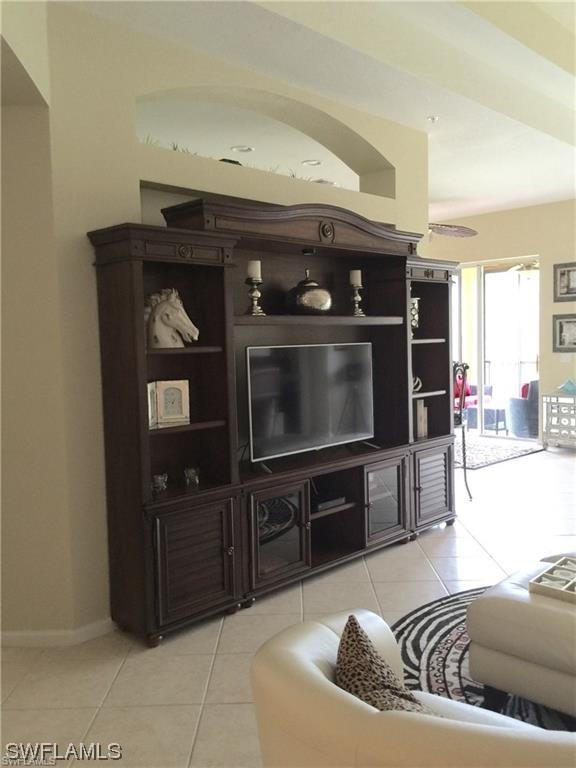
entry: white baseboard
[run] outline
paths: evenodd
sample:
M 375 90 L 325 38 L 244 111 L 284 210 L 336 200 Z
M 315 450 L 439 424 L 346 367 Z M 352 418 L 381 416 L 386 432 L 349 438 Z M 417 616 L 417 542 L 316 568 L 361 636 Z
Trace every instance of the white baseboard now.
M 21 631 L 2 631 L 2 645 L 8 647 L 18 646 L 23 647 L 38 647 L 71 646 L 84 642 L 108 633 L 115 629 L 115 625 L 111 619 L 107 618 L 75 629 L 67 630 L 43 630 Z

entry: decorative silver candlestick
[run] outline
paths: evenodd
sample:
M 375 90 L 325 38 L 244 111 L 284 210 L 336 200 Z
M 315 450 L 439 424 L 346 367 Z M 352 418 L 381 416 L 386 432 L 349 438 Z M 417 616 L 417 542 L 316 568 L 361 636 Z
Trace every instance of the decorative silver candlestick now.
M 251 300 L 251 306 L 247 309 L 246 314 L 253 316 L 265 316 L 266 314 L 259 305 L 259 300 L 261 297 L 261 292 L 257 289 L 263 280 L 251 277 L 247 277 L 244 284 L 251 286 L 248 292 Z
M 352 285 L 352 296 L 353 310 L 352 314 L 356 317 L 364 317 L 365 314 L 359 305 L 362 300 L 360 292 L 363 286 L 359 285 Z

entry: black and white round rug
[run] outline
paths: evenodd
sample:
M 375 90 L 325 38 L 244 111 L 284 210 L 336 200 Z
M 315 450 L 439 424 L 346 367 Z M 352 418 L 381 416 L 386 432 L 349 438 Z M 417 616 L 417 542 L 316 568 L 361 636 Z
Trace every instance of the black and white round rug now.
M 413 611 L 393 625 L 392 629 L 400 645 L 405 669 L 405 684 L 412 689 L 425 691 L 480 707 L 484 700 L 483 685 L 471 679 L 468 666 L 469 639 L 466 627 L 466 611 L 469 604 L 484 592 L 486 588 L 479 588 L 448 596 L 429 603 Z M 561 730 L 576 731 L 576 719 L 516 696 L 510 696 L 503 712 L 507 715 L 550 730 Z

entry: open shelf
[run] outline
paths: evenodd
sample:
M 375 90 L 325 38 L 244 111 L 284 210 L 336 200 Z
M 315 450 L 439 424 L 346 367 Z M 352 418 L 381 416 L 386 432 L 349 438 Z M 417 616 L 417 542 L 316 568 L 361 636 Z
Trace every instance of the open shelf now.
M 358 505 L 354 502 L 350 502 L 342 504 L 320 511 L 311 511 L 311 518 L 312 522 L 319 519 L 341 512 L 354 508 Z
M 438 344 L 447 342 L 445 338 L 427 338 L 423 339 L 412 339 L 411 342 L 413 345 L 434 344 Z
M 195 347 L 173 348 L 164 348 L 147 350 L 147 355 L 161 355 L 172 356 L 194 354 L 207 354 L 220 353 L 224 350 L 222 346 L 199 346 Z
M 222 427 L 226 425 L 226 420 L 213 420 L 211 421 L 196 422 L 189 424 L 181 425 L 170 427 L 165 427 L 150 429 L 149 432 L 150 436 L 155 436 L 161 434 L 172 434 L 193 431 L 213 429 Z
M 312 515 L 311 547 L 312 567 L 316 567 L 352 554 L 364 548 L 364 510 L 356 504 L 343 505 L 339 513 L 335 515 L 335 509 L 329 511 L 334 514 L 319 516 Z
M 314 552 L 312 558 L 312 567 L 315 568 L 341 559 L 349 556 L 362 549 L 360 548 L 354 550 L 337 547 L 336 546 L 331 548 L 327 548 L 323 550 Z
M 445 395 L 447 390 L 442 389 L 444 390 L 424 391 L 416 392 L 412 394 L 412 399 L 419 399 L 429 397 Z
M 301 325 L 317 326 L 332 325 L 365 326 L 392 325 L 402 325 L 404 321 L 401 316 L 380 316 L 362 317 L 327 315 L 274 315 L 258 316 L 244 315 L 235 317 L 234 321 L 236 325 L 273 325 L 277 326 L 284 325 L 292 326 Z

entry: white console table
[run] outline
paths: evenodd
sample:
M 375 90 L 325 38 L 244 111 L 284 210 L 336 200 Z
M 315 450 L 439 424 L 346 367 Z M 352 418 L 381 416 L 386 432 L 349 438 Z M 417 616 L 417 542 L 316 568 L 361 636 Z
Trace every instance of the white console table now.
M 543 446 L 552 445 L 576 448 L 576 395 L 566 393 L 560 390 L 553 394 L 542 396 L 543 407 Z

